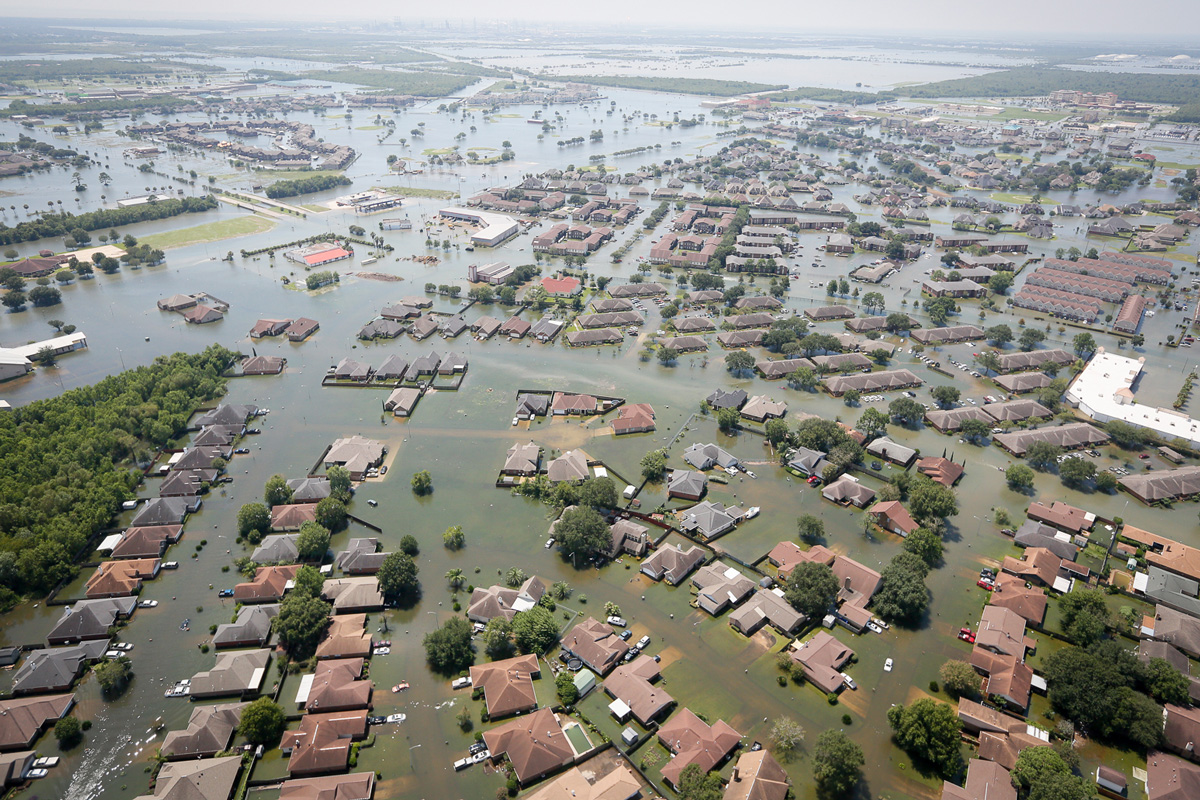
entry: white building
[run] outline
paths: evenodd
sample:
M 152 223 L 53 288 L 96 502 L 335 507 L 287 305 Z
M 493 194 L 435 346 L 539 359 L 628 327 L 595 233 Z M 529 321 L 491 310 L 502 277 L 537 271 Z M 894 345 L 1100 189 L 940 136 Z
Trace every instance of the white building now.
M 32 370 L 32 364 L 29 358 L 12 349 L 0 348 L 0 382 L 22 376 Z
M 501 214 L 459 207 L 451 207 L 440 210 L 439 215 L 446 218 L 465 221 L 482 227 L 472 235 L 471 240 L 473 244 L 481 246 L 496 246 L 519 233 L 519 224 L 513 219 Z
M 1065 397 L 1068 402 L 1101 423 L 1116 419 L 1154 432 L 1168 439 L 1181 438 L 1196 446 L 1200 446 L 1200 422 L 1174 409 L 1138 404 L 1133 390 L 1144 368 L 1144 358 L 1134 359 L 1106 352 L 1104 348 L 1100 348 L 1083 371 L 1079 374 L 1067 390 Z

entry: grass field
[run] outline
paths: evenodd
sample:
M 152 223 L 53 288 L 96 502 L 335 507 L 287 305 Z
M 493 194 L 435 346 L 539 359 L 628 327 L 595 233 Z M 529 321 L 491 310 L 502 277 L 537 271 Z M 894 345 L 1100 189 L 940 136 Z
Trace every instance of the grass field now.
M 385 191 L 402 196 L 411 197 L 441 199 L 449 199 L 458 195 L 455 192 L 447 190 L 432 189 L 415 187 L 403 187 L 393 186 L 391 187 L 377 187 Z
M 990 198 L 998 202 L 1009 203 L 1017 203 L 1022 204 L 1032 202 L 1032 195 L 1026 194 L 1011 193 L 1005 192 L 995 192 L 990 195 Z
M 244 216 L 167 232 L 141 237 L 140 242 L 164 250 L 211 242 L 268 231 L 275 227 L 276 222 L 259 216 Z
M 268 176 L 272 179 L 277 180 L 294 180 L 308 178 L 331 176 L 335 177 L 343 175 L 342 171 L 326 170 L 281 170 L 262 169 L 254 171 L 259 175 L 264 177 Z

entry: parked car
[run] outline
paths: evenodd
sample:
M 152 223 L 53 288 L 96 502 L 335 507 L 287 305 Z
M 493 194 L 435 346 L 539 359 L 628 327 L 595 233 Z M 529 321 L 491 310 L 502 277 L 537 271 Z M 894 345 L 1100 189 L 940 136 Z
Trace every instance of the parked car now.
M 632 636 L 632 631 L 625 629 L 620 634 L 620 638 L 624 641 L 628 641 Z
M 891 672 L 894 664 L 893 659 L 889 657 L 885 660 L 884 667 L 884 672 Z
M 855 682 L 849 675 L 845 673 L 841 673 L 842 680 L 845 685 L 852 690 L 856 690 L 857 686 Z
M 608 624 L 618 627 L 624 628 L 627 624 L 626 620 L 619 616 L 609 616 L 607 619 Z
M 650 644 L 651 640 L 648 635 L 644 635 L 644 636 L 640 638 L 636 646 L 638 650 L 644 649 L 648 645 Z

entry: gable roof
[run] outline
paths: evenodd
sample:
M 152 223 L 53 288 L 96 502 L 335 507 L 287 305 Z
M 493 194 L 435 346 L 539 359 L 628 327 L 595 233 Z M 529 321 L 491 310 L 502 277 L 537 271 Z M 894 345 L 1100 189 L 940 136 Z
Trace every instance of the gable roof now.
M 563 732 L 557 717 L 550 709 L 543 708 L 485 732 L 484 740 L 494 758 L 503 754 L 507 756 L 519 781 L 523 784 L 533 780 L 573 760 L 574 753 Z
M 227 748 L 240 721 L 241 711 L 248 703 L 233 703 L 196 707 L 192 712 L 186 729 L 171 731 L 165 736 L 160 752 L 169 759 L 196 758 L 211 756 Z
M 163 765 L 157 776 L 154 794 L 142 795 L 134 800 L 225 800 L 232 792 L 241 768 L 241 754 L 222 758 L 171 762 Z
M 470 667 L 471 686 L 482 688 L 489 716 L 498 718 L 537 707 L 537 702 L 532 677 L 540 674 L 540 664 L 535 653 Z
M 696 763 L 705 774 L 726 758 L 741 740 L 741 734 L 721 719 L 709 726 L 688 708 L 683 708 L 658 729 L 658 738 L 675 756 L 661 770 L 664 779 L 674 786 L 678 786 L 680 774 L 688 765 Z
M 74 693 L 22 698 L 14 698 L 0 702 L 0 751 L 29 748 L 45 728 L 68 713 L 75 701 Z
M 87 641 L 68 646 L 32 651 L 17 669 L 13 677 L 13 693 L 18 694 L 27 694 L 60 691 L 68 689 L 87 664 L 101 657 L 109 648 L 109 639 Z
M 271 632 L 271 621 L 279 612 L 279 604 L 241 606 L 233 622 L 219 624 L 212 640 L 215 648 L 254 645 L 263 646 L 269 640 Z
M 192 697 L 232 695 L 256 692 L 260 689 L 266 677 L 266 668 L 271 656 L 271 650 L 263 649 L 218 653 L 213 669 L 198 672 L 192 677 L 191 691 Z
M 580 659 L 590 668 L 601 675 L 605 675 L 614 668 L 629 649 L 628 644 L 617 636 L 611 627 L 589 616 L 563 636 L 562 647 Z

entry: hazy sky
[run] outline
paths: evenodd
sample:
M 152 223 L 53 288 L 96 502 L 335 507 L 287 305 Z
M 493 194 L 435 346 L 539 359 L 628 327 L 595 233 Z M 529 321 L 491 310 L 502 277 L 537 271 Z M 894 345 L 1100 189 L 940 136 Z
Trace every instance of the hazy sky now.
M 1111 0 L 1005 0 L 999 3 L 970 0 L 856 0 L 849 2 L 815 2 L 811 0 L 689 0 L 644 0 L 621 3 L 592 3 L 575 0 L 458 0 L 443 4 L 366 0 L 337 4 L 315 0 L 210 0 L 204 3 L 165 3 L 160 0 L 110 0 L 102 4 L 72 0 L 45 0 L 34 5 L 0 3 L 0 15 L 157 19 L 290 20 L 334 19 L 339 12 L 349 19 L 415 19 L 464 21 L 543 21 L 567 23 L 600 23 L 606 27 L 680 25 L 693 29 L 760 29 L 766 33 L 787 30 L 927 33 L 968 32 L 979 38 L 993 38 L 1006 31 L 1027 31 L 1029 36 L 1065 40 L 1100 37 L 1134 41 L 1193 38 L 1200 27 L 1200 4 L 1194 0 L 1142 0 L 1132 5 Z

